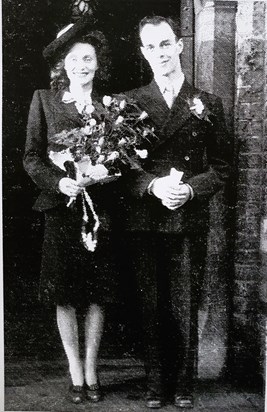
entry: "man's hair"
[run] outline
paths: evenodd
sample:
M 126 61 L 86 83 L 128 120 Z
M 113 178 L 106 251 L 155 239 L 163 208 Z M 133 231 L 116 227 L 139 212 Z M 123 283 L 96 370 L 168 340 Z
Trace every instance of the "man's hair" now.
M 180 24 L 172 19 L 173 18 L 160 16 L 154 15 L 156 16 L 147 16 L 142 19 L 139 24 L 139 37 L 140 35 L 142 30 L 145 25 L 150 24 L 156 26 L 162 24 L 160 23 L 165 23 L 169 24 L 169 25 L 173 31 L 177 39 L 177 40 L 181 38 L 181 33 Z

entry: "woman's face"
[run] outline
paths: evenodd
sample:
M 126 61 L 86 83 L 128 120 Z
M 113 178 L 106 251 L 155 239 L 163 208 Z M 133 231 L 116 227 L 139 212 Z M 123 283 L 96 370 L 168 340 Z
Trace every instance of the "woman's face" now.
M 66 56 L 64 60 L 64 67 L 71 84 L 77 84 L 75 85 L 85 86 L 89 84 L 93 81 L 96 71 L 98 67 L 97 58 L 95 48 L 91 45 L 87 43 L 75 43 L 72 47 Z

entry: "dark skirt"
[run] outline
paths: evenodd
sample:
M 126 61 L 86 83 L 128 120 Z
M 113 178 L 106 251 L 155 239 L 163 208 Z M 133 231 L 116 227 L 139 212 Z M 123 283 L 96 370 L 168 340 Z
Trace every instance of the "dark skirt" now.
M 93 302 L 105 307 L 105 304 L 114 300 L 117 282 L 116 278 L 114 256 L 114 243 L 111 238 L 111 232 L 99 229 L 98 240 L 98 244 L 94 252 L 87 251 L 81 241 L 82 211 L 78 204 L 73 208 L 67 208 L 64 204 L 45 212 L 45 225 L 41 271 L 39 293 L 39 297 L 42 302 L 47 305 L 55 304 L 57 305 L 87 308 Z

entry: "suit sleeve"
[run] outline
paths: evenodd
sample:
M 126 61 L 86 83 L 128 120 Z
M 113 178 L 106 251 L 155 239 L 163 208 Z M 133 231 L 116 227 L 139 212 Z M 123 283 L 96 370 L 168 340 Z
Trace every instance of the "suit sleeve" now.
M 40 95 L 40 91 L 36 90 L 34 93 L 29 112 L 27 127 L 27 133 L 23 163 L 25 169 L 36 185 L 42 190 L 51 191 L 59 193 L 58 185 L 61 178 L 66 176 L 65 172 L 52 166 L 49 161 L 47 155 L 47 125 L 41 97 Z
M 232 146 L 225 122 L 223 107 L 220 97 L 215 99 L 211 117 L 212 124 L 210 125 L 210 129 L 207 135 L 206 153 L 207 159 L 207 171 L 189 178 L 186 183 L 190 184 L 193 189 L 194 195 L 196 197 L 210 197 L 223 187 L 229 177 L 231 169 L 231 160 Z
M 146 171 L 140 166 L 140 169 L 136 170 L 131 170 L 125 173 L 120 180 L 121 187 L 124 194 L 127 194 L 137 198 L 140 198 L 147 194 L 148 194 L 148 187 L 152 180 L 156 178 L 157 176 L 153 174 Z M 128 99 L 132 99 L 138 102 L 136 94 L 136 89 L 119 94 L 118 96 Z

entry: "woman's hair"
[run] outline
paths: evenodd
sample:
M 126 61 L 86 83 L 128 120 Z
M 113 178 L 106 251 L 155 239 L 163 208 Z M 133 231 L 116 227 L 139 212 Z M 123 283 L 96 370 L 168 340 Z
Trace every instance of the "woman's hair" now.
M 110 54 L 108 44 L 106 39 L 102 32 L 98 31 L 93 31 L 85 35 L 75 39 L 68 47 L 58 58 L 57 62 L 52 67 L 50 73 L 50 85 L 53 90 L 58 90 L 63 89 L 69 86 L 69 80 L 67 76 L 66 72 L 64 68 L 64 60 L 70 50 L 74 44 L 79 43 L 83 43 L 92 45 L 95 49 L 96 54 L 97 58 L 98 68 L 95 74 L 94 85 L 101 88 L 107 81 L 109 77 L 110 71 Z

